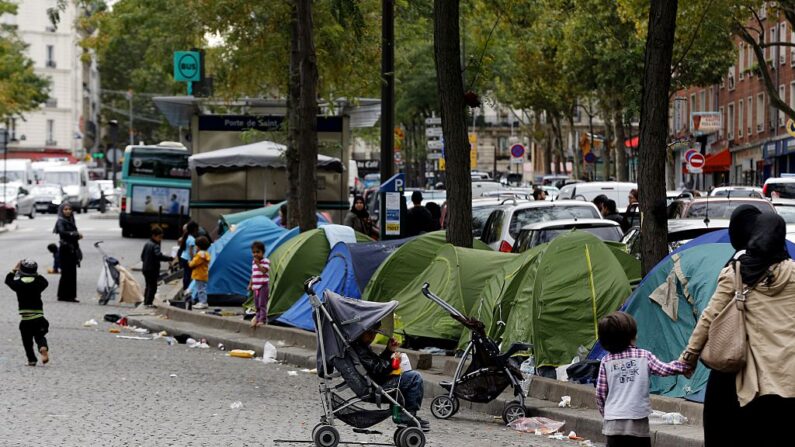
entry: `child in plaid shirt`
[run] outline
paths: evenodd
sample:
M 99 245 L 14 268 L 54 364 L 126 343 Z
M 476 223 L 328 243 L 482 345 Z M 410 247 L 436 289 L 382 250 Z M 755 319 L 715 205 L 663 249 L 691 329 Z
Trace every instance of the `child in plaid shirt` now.
M 598 323 L 598 334 L 600 343 L 610 353 L 601 360 L 596 389 L 596 398 L 598 407 L 604 418 L 602 433 L 607 436 L 607 447 L 640 447 L 651 446 L 648 416 L 651 412 L 649 393 L 649 374 L 667 376 L 689 372 L 690 366 L 678 360 L 670 363 L 662 363 L 650 352 L 636 347 L 637 324 L 633 317 L 623 312 L 614 312 L 601 319 Z

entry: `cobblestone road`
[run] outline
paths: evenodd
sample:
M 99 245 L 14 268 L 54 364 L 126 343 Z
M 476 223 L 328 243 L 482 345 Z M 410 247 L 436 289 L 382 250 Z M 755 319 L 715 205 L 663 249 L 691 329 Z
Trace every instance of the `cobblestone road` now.
M 99 239 L 105 240 L 107 250 L 129 266 L 137 261 L 143 240 L 121 240 L 115 220 L 92 220 L 84 215 L 78 217 L 78 226 L 86 236 L 83 246 L 86 260 L 79 274 L 80 305 L 55 302 L 57 276 L 49 276 L 50 286 L 45 293 L 45 314 L 50 323 L 51 364 L 33 368 L 26 366 L 17 328 L 16 300 L 5 286 L 0 294 L 0 446 L 241 446 L 272 445 L 276 438 L 307 439 L 321 412 L 316 392 L 317 382 L 315 376 L 299 372 L 297 376 L 287 375 L 296 368 L 228 357 L 216 349 L 200 350 L 179 346 L 169 347 L 161 340 L 133 340 L 116 338 L 100 320 L 105 313 L 130 313 L 130 307 L 97 306 L 93 292 L 102 261 L 90 244 Z M 574 442 L 555 441 L 509 431 L 495 423 L 491 416 L 463 410 L 453 421 L 432 421 L 433 430 L 428 437 L 429 446 L 576 446 Z M 0 269 L 9 269 L 20 258 L 34 258 L 44 270 L 51 262 L 45 246 L 52 240 L 53 217 L 39 216 L 35 221 L 21 220 L 18 230 L 0 234 Z M 387 434 L 363 438 L 342 427 L 344 439 L 391 443 L 392 426 L 386 423 L 376 426 Z M 97 328 L 85 328 L 81 325 L 91 317 L 101 322 Z M 239 401 L 243 407 L 234 409 L 229 406 Z

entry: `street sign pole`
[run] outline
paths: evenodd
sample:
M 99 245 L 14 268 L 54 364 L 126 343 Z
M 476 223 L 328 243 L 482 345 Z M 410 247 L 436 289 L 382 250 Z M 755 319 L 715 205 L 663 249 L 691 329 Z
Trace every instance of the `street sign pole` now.
M 395 0 L 382 0 L 382 28 L 381 39 L 382 47 L 381 70 L 382 81 L 381 98 L 381 117 L 380 176 L 381 182 L 385 182 L 393 176 L 393 165 L 392 154 L 394 147 L 394 47 L 395 40 L 394 29 L 394 12 Z

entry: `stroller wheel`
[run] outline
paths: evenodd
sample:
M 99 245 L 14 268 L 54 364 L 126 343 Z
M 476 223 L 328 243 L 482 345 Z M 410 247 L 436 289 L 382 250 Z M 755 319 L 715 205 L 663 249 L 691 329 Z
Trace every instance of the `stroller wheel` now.
M 516 401 L 510 401 L 504 408 L 502 415 L 502 417 L 506 425 L 515 420 L 526 416 L 526 410 L 523 405 Z
M 439 419 L 447 419 L 456 413 L 458 408 L 458 398 L 451 398 L 447 395 L 441 395 L 434 398 L 431 404 L 431 412 L 433 416 Z
M 394 433 L 393 438 L 394 444 L 398 447 L 400 447 L 400 436 L 402 433 L 404 429 L 402 428 L 398 428 Z
M 409 427 L 404 429 L 400 434 L 398 441 L 398 447 L 424 447 L 426 442 L 425 435 L 420 428 L 414 427 Z
M 340 441 L 340 436 L 338 431 L 334 427 L 327 425 L 317 425 L 313 431 L 313 441 L 316 447 L 337 447 Z

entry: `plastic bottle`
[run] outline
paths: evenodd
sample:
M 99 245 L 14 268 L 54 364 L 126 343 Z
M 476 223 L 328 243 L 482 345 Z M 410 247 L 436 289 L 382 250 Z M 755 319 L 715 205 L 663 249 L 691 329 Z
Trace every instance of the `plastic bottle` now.
M 688 419 L 680 413 L 666 413 L 662 415 L 663 422 L 670 425 L 682 425 L 687 423 Z
M 521 364 L 520 369 L 522 373 L 523 377 L 521 384 L 522 390 L 525 396 L 528 394 L 532 378 L 535 374 L 535 363 L 534 356 L 530 354 L 530 357 Z

